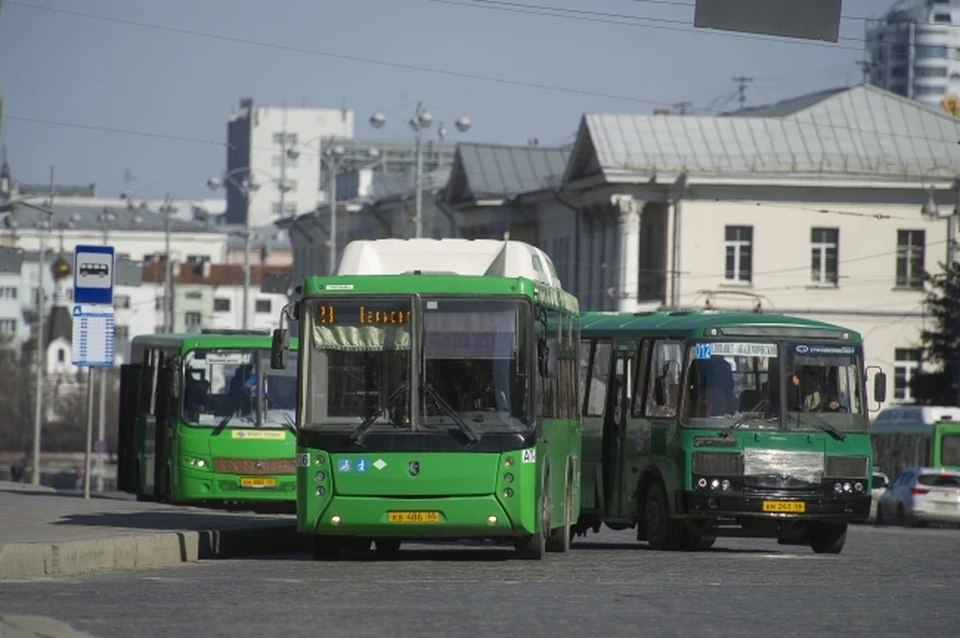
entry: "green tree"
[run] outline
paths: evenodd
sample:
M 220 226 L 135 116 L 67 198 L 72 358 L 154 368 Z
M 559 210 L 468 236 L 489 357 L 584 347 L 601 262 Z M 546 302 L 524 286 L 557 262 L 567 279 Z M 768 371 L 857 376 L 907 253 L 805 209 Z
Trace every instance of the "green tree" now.
M 926 313 L 931 320 L 931 327 L 922 331 L 921 338 L 925 362 L 933 364 L 938 368 L 934 371 L 914 376 L 910 387 L 916 402 L 931 405 L 957 405 L 960 391 L 960 263 L 956 263 L 944 272 L 934 275 L 927 274 L 927 293 L 924 303 Z

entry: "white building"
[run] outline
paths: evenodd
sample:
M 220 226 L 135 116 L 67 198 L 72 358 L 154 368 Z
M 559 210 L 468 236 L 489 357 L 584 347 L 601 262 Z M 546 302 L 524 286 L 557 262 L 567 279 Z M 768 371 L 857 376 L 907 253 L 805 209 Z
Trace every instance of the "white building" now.
M 21 250 L 0 245 L 0 352 L 10 351 L 15 354 L 17 346 L 20 342 L 20 336 L 23 330 L 23 316 L 20 303 L 22 271 L 24 256 Z
M 256 106 L 252 99 L 241 99 L 239 108 L 228 119 L 228 143 L 227 174 L 231 178 L 222 180 L 227 192 L 227 222 L 241 225 L 246 217 L 246 197 L 234 182 L 241 182 L 248 173 L 259 186 L 251 198 L 249 212 L 252 226 L 270 225 L 278 219 L 313 210 L 324 200 L 321 191 L 322 167 L 320 162 L 321 142 L 327 138 L 352 138 L 354 134 L 354 113 L 347 109 L 330 109 Z M 301 151 L 296 159 L 290 158 L 285 151 L 294 145 Z M 280 192 L 283 184 L 287 192 Z
M 876 20 L 868 20 L 866 27 L 866 56 L 870 63 L 870 83 L 898 94 L 938 108 L 940 102 L 946 95 L 960 93 L 960 7 L 960 0 L 900 0 L 884 16 Z
M 889 375 L 888 395 L 893 402 L 910 400 L 906 381 L 920 365 L 920 332 L 923 327 L 923 272 L 936 272 L 946 253 L 946 221 L 927 221 L 919 211 L 932 194 L 944 215 L 953 211 L 960 168 L 960 120 L 871 86 L 802 97 L 724 117 L 653 115 L 585 115 L 574 147 L 558 175 L 559 148 L 546 157 L 543 149 L 509 149 L 476 157 L 476 149 L 464 149 L 473 158 L 455 163 L 446 194 L 448 204 L 458 210 L 460 230 L 471 237 L 502 237 L 502 232 L 544 248 L 556 264 L 563 286 L 579 298 L 582 309 L 636 311 L 655 308 L 740 308 L 791 314 L 848 326 L 864 335 L 868 365 L 881 366 Z M 530 156 L 524 161 L 508 158 L 524 151 Z

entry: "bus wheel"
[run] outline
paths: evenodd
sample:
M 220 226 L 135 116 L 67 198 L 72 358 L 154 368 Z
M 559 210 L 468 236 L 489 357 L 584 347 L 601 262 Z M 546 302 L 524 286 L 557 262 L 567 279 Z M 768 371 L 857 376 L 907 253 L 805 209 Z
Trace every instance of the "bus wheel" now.
M 847 523 L 818 523 L 813 526 L 809 534 L 809 540 L 811 548 L 816 553 L 825 554 L 840 554 L 844 546 L 847 534 Z
M 654 483 L 647 491 L 644 504 L 646 537 L 650 548 L 656 550 L 675 551 L 681 549 L 685 529 L 682 521 L 670 519 L 667 500 L 663 489 L 659 483 Z
M 564 526 L 552 531 L 546 542 L 546 551 L 550 552 L 563 553 L 569 551 L 571 540 L 572 496 L 572 482 L 568 476 L 565 494 L 564 519 Z
M 385 555 L 393 555 L 399 552 L 401 545 L 401 541 L 389 539 L 380 539 L 373 542 L 377 553 Z
M 338 538 L 328 536 L 314 535 L 312 538 L 312 558 L 316 561 L 334 561 L 339 559 L 340 555 L 340 543 Z

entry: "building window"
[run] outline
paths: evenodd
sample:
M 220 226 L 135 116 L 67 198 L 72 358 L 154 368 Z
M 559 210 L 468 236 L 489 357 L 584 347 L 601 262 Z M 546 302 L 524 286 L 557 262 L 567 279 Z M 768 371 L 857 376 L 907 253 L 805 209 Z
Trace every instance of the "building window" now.
M 284 156 L 280 154 L 272 156 L 272 167 L 278 169 L 284 166 L 283 158 Z M 287 168 L 294 168 L 294 169 L 298 167 L 298 158 L 292 158 L 287 155 L 285 166 Z
M 947 23 L 947 24 L 951 23 L 951 15 L 948 13 L 938 13 L 934 15 L 934 22 L 937 23 Z
M 7 335 L 13 335 L 16 333 L 17 323 L 16 319 L 5 318 L 0 320 L 0 334 Z
M 753 228 L 749 226 L 727 226 L 725 230 L 725 281 L 730 282 L 741 282 L 748 283 L 752 281 L 752 234 Z
M 946 67 L 917 67 L 915 70 L 915 77 L 920 78 L 947 78 L 947 71 Z
M 59 363 L 64 363 L 66 360 L 66 350 L 62 348 L 59 348 L 57 352 L 57 359 Z
M 295 202 L 286 202 L 284 206 L 286 213 L 286 215 L 291 216 L 295 215 L 297 210 L 297 206 Z M 272 213 L 277 215 L 281 214 L 281 206 L 279 202 L 272 202 L 271 207 Z
M 921 289 L 923 286 L 924 274 L 923 270 L 924 262 L 925 238 L 925 231 L 909 230 L 897 230 L 897 239 L 896 286 L 902 288 Z
M 214 312 L 229 312 L 231 308 L 231 303 L 230 299 L 224 298 L 214 298 Z
M 186 312 L 184 315 L 184 322 L 187 327 L 197 327 L 201 325 L 202 321 L 202 317 L 200 312 Z
M 163 310 L 164 308 L 164 297 L 162 296 L 158 296 L 155 300 L 155 310 Z
M 836 285 L 838 280 L 838 247 L 839 229 L 833 228 L 812 228 L 811 233 L 811 282 L 820 285 Z
M 114 328 L 114 339 L 116 342 L 129 340 L 129 326 L 115 325 Z
M 131 301 L 129 295 L 114 295 L 114 304 L 115 308 L 120 309 L 129 309 Z
M 947 58 L 947 47 L 943 45 L 915 45 L 915 56 L 918 58 Z
M 271 311 L 271 300 L 267 299 L 257 299 L 255 305 L 255 313 L 265 313 L 269 314 Z
M 8 287 L 0 287 L 0 299 L 7 299 L 16 300 L 18 296 L 18 289 L 12 286 Z
M 914 86 L 914 95 L 917 96 L 943 95 L 946 91 L 946 87 L 926 86 Z
M 298 139 L 297 134 L 293 133 L 287 133 L 287 138 L 286 142 L 287 146 L 295 145 Z M 276 144 L 283 144 L 283 132 L 273 134 L 273 142 Z
M 190 291 L 185 294 L 185 299 L 196 300 L 202 299 L 202 293 L 199 291 Z
M 905 401 L 912 401 L 912 395 L 910 385 L 911 381 L 919 372 L 922 360 L 922 349 L 910 349 L 896 348 L 895 353 L 894 384 L 894 395 L 895 399 Z

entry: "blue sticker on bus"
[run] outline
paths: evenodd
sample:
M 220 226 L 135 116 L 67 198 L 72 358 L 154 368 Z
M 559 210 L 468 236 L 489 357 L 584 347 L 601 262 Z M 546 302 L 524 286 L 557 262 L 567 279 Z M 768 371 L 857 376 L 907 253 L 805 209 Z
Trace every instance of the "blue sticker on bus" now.
M 696 343 L 695 358 L 698 359 L 710 359 L 712 354 L 712 344 L 706 343 Z
M 368 465 L 367 459 L 356 459 L 354 467 L 356 472 L 366 472 L 368 468 L 369 464 Z
M 351 464 L 349 459 L 340 459 L 338 462 L 338 472 L 349 472 L 350 470 Z

